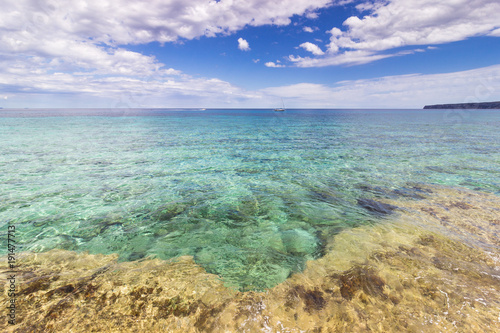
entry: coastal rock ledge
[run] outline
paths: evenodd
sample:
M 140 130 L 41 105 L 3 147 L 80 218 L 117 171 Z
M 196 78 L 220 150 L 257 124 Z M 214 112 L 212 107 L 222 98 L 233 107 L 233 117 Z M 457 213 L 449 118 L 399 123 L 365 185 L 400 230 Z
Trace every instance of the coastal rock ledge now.
M 497 102 L 492 102 L 470 103 L 447 104 L 428 105 L 424 106 L 424 109 L 500 109 L 500 101 L 495 101 Z

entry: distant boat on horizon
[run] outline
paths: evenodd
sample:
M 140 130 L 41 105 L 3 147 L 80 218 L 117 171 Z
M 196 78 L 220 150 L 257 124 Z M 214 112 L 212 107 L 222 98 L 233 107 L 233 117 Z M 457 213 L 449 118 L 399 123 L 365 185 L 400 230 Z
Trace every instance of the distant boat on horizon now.
M 283 99 L 281 99 L 282 103 L 282 108 L 275 108 L 274 111 L 278 112 L 282 112 L 286 110 L 285 108 Z

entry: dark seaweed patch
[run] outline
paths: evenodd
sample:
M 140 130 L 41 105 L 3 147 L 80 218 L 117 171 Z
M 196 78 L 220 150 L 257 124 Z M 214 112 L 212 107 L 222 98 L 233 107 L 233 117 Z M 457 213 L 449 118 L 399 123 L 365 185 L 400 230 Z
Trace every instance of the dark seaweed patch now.
M 385 285 L 384 281 L 373 268 L 365 266 L 356 266 L 351 269 L 338 276 L 340 283 L 340 290 L 341 294 L 344 299 L 350 300 L 354 297 L 355 293 L 361 290 L 365 293 L 372 296 L 384 296 L 383 289 Z
M 203 307 L 203 308 L 194 325 L 199 331 L 204 332 L 215 332 L 217 327 L 217 316 L 226 308 L 226 304 L 224 303 L 218 306 L 214 307 Z
M 138 260 L 144 258 L 146 254 L 143 252 L 133 252 L 128 256 L 128 260 L 131 261 L 133 261 Z
M 313 290 L 309 290 L 305 289 L 303 285 L 297 285 L 290 289 L 287 296 L 287 300 L 284 305 L 288 308 L 294 308 L 297 304 L 299 300 L 302 300 L 304 304 L 304 310 L 310 313 L 314 311 L 318 311 L 324 308 L 327 302 L 324 297 L 324 293 L 317 288 Z
M 366 184 L 358 184 L 356 187 L 361 190 L 368 193 L 372 193 L 374 195 L 378 197 L 386 197 L 390 196 L 390 194 L 389 190 L 378 186 L 374 186 L 364 183 Z
M 469 209 L 473 208 L 474 207 L 464 202 L 452 202 L 448 205 L 446 206 L 449 208 L 457 208 L 466 210 Z
M 332 204 L 335 204 L 339 202 L 340 195 L 336 193 L 329 190 L 314 189 L 316 190 L 310 190 L 310 197 L 315 200 L 324 202 Z
M 72 301 L 70 299 L 64 298 L 55 305 L 52 307 L 50 309 L 45 316 L 45 319 L 55 319 L 61 316 L 62 313 L 66 310 L 73 307 Z
M 57 288 L 46 293 L 46 296 L 49 298 L 53 296 L 54 294 L 59 296 L 71 293 L 74 291 L 75 291 L 75 287 L 71 284 L 67 285 Z
M 384 215 L 391 214 L 393 210 L 394 210 L 398 207 L 388 204 L 384 203 L 370 199 L 365 198 L 361 198 L 357 200 L 358 205 L 362 207 L 371 212 Z
M 397 189 L 392 191 L 391 193 L 397 196 L 402 197 L 416 199 L 420 200 L 421 199 L 425 199 L 425 196 L 415 192 L 421 192 L 414 189 L 416 188 L 400 188 L 402 189 Z
M 131 292 L 129 294 L 134 300 L 135 301 L 139 300 L 142 298 L 147 297 L 147 295 L 152 294 L 154 290 L 154 288 L 150 287 L 151 288 L 140 287 L 142 288 L 137 288 L 135 289 Z
M 45 290 L 49 288 L 52 282 L 56 281 L 60 278 L 59 277 L 55 275 L 53 276 L 46 276 L 36 277 L 31 280 L 27 282 L 28 286 L 19 292 L 19 295 L 27 295 L 41 290 Z

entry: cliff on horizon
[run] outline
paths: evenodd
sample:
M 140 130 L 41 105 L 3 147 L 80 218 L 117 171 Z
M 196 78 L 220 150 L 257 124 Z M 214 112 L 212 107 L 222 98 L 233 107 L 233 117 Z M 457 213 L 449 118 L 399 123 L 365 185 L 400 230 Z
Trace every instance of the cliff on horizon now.
M 495 101 L 497 102 L 491 102 L 469 103 L 447 104 L 428 105 L 424 106 L 424 109 L 500 109 L 500 101 Z

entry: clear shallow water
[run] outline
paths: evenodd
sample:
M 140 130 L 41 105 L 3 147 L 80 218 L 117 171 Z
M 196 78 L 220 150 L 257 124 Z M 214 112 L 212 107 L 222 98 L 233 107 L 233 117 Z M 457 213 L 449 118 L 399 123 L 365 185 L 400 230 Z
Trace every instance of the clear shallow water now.
M 345 229 L 360 225 L 378 223 L 382 217 L 358 206 L 358 199 L 400 192 L 414 194 L 413 185 L 418 183 L 456 185 L 498 194 L 500 190 L 500 133 L 500 110 L 287 110 L 284 114 L 265 110 L 217 110 L 195 111 L 145 110 L 84 111 L 80 110 L 0 110 L 0 217 L 2 234 L 6 233 L 6 223 L 16 224 L 18 240 L 23 251 L 45 251 L 55 248 L 105 254 L 118 253 L 122 260 L 136 260 L 150 255 L 165 259 L 189 254 L 209 272 L 220 275 L 227 284 L 243 290 L 272 287 L 287 278 L 291 273 L 303 270 L 306 261 L 323 255 L 325 240 Z

